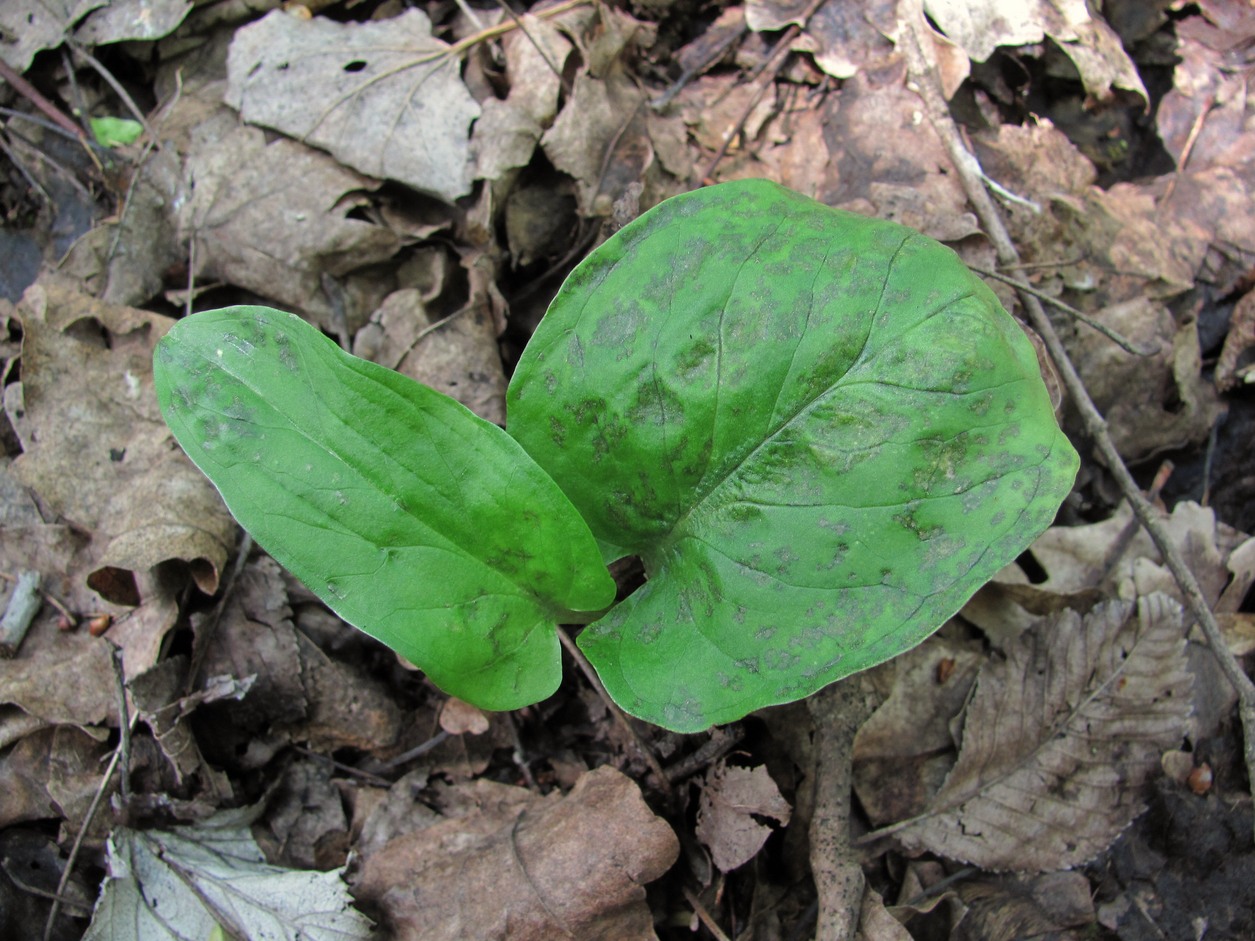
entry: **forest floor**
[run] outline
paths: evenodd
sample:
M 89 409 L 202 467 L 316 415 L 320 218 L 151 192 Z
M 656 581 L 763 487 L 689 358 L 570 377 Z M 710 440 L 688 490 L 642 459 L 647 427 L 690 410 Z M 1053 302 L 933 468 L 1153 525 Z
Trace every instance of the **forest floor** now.
M 1235 677 L 1255 652 L 1255 193 L 1254 8 L 1242 0 L 1118 0 L 1098 14 L 1065 0 L 1026 0 L 1011 17 L 996 0 L 683 0 L 506 2 L 86 0 L 7 0 L 0 8 L 0 371 L 0 607 L 16 622 L 24 592 L 40 604 L 0 667 L 0 937 L 59 939 L 275 938 L 578 939 L 1248 939 L 1255 936 L 1252 786 Z M 349 627 L 247 537 L 170 435 L 154 395 L 153 348 L 178 320 L 196 311 L 252 303 L 293 311 L 348 350 L 450 395 L 490 422 L 505 425 L 507 382 L 563 278 L 600 242 L 661 200 L 711 183 L 762 176 L 828 205 L 905 224 L 955 249 L 1018 318 L 1058 336 L 1084 390 L 1040 355 L 1082 468 L 1053 525 L 921 646 L 819 694 L 692 735 L 625 717 L 567 651 L 556 694 L 516 712 L 486 712 L 448 695 L 382 645 Z M 1115 452 L 1148 499 L 1158 542 L 1137 521 Z

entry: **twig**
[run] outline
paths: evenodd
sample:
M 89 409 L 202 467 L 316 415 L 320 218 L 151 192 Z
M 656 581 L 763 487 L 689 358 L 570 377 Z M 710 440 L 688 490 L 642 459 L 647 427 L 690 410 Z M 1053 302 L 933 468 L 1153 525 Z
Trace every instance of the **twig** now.
M 98 787 L 88 808 L 67 858 L 55 893 L 57 897 L 53 902 L 46 921 L 42 937 L 44 941 L 50 941 L 60 910 L 60 899 L 64 896 L 80 850 L 114 774 L 118 767 L 122 756 L 122 748 L 120 743 L 115 749 Z M 139 715 L 133 712 L 130 720 L 133 726 Z
M 1031 323 L 1047 347 L 1076 406 L 1087 433 L 1137 517 L 1147 531 L 1182 592 L 1186 605 L 1202 630 L 1222 671 L 1238 695 L 1239 713 L 1243 725 L 1244 756 L 1249 780 L 1255 789 L 1255 685 L 1228 648 L 1219 625 L 1198 582 L 1168 533 L 1155 507 L 1147 499 L 1128 470 L 1113 441 L 1104 417 L 1096 408 L 1038 298 L 1026 291 L 1020 297 Z M 980 182 L 979 164 L 966 149 L 945 103 L 933 64 L 928 60 L 920 34 L 924 22 L 921 0 L 907 0 L 903 5 L 904 23 L 902 41 L 911 77 L 933 124 L 954 163 L 966 193 L 996 251 L 1000 265 L 1017 265 L 1020 257 L 995 204 Z
M 387 771 L 394 769 L 433 750 L 449 738 L 451 733 L 442 730 L 423 743 L 385 762 L 381 763 L 380 768 Z
M 1021 279 L 1008 276 L 995 270 L 969 265 L 970 269 L 983 276 L 994 278 L 1014 287 L 1019 291 L 1028 293 L 1066 313 L 1098 332 L 1129 353 L 1141 357 L 1151 357 L 1160 351 L 1158 345 L 1154 348 L 1139 348 L 1117 331 L 1095 320 L 1074 307 L 1033 287 Z
M 0 622 L 0 658 L 13 658 L 27 633 L 42 603 L 40 590 L 41 576 L 37 570 L 21 570 L 18 574 L 5 611 Z
M 794 39 L 800 34 L 801 28 L 794 22 L 785 31 L 756 71 L 750 77 L 750 82 L 757 81 L 770 67 L 771 73 L 758 86 L 748 102 L 736 124 L 724 135 L 721 145 L 702 176 L 702 180 L 708 184 L 714 182 L 714 172 L 725 155 L 733 140 L 742 133 L 750 116 L 768 89 L 774 82 Z M 813 0 L 798 18 L 804 24 L 826 0 Z
M 81 141 L 86 145 L 87 139 L 85 132 L 23 77 L 17 73 L 0 58 L 0 77 L 16 91 L 21 94 L 68 134 Z
M 683 894 L 695 913 L 706 928 L 717 941 L 732 941 L 729 937 L 721 928 L 696 895 L 687 887 L 683 887 Z
M 739 724 L 725 727 L 716 727 L 711 730 L 709 739 L 694 752 L 664 769 L 668 781 L 674 784 L 691 776 L 714 762 L 740 743 L 745 733 Z
M 111 662 L 118 702 L 120 739 L 118 747 L 121 758 L 122 774 L 119 781 L 119 791 L 124 802 L 128 800 L 130 792 L 129 777 L 131 746 L 131 732 L 127 700 L 125 672 L 122 649 L 115 644 L 109 642 Z
M 643 740 L 632 726 L 621 709 L 608 694 L 591 664 L 565 630 L 558 628 L 558 634 L 563 646 L 575 661 L 586 678 L 608 709 L 615 720 L 628 734 L 644 757 L 664 794 L 670 790 L 670 782 L 658 759 L 651 748 Z

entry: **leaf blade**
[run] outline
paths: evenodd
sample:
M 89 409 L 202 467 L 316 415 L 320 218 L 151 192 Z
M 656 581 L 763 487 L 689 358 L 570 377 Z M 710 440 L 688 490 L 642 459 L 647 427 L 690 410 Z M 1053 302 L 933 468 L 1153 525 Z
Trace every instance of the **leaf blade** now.
M 572 612 L 601 609 L 613 598 L 613 583 L 602 567 L 590 533 L 561 492 L 506 434 L 452 400 L 383 367 L 349 356 L 300 318 L 264 308 L 242 307 L 199 314 L 178 323 L 158 345 L 155 363 L 159 402 L 176 439 L 220 490 L 228 506 L 259 543 L 342 617 L 418 664 L 447 692 L 490 709 L 515 708 L 551 695 L 561 674 L 555 619 Z
M 602 542 L 643 556 L 650 582 L 582 634 L 580 641 L 620 705 L 643 718 L 686 732 L 738 717 L 754 707 L 796 699 L 915 645 L 959 608 L 973 590 L 1045 529 L 1071 485 L 1078 459 L 1054 421 L 1031 346 L 988 289 L 943 246 L 902 227 L 833 210 L 765 181 L 741 181 L 670 199 L 625 228 L 572 273 L 525 351 L 507 395 L 511 431 L 564 488 Z
M 896 835 L 909 850 L 927 850 L 993 870 L 1042 871 L 1081 866 L 1103 851 L 1143 808 L 1141 785 L 1160 771 L 1161 752 L 1180 742 L 1192 709 L 1192 678 L 1185 659 L 1185 627 L 1181 606 L 1167 595 L 1155 593 L 1133 602 L 1105 601 L 1083 617 L 1069 609 L 1025 632 L 1006 652 L 1006 659 L 991 661 L 982 668 L 964 720 L 962 746 L 956 763 L 927 810 Z

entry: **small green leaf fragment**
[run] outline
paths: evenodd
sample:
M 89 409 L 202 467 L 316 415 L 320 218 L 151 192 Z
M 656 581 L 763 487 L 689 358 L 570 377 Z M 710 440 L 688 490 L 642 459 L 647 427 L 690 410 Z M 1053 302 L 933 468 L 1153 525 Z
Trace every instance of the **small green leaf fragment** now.
M 94 117 L 89 119 L 90 126 L 96 142 L 102 146 L 110 148 L 116 148 L 128 145 L 135 142 L 143 134 L 143 126 L 136 120 L 112 117 Z
M 154 374 L 163 415 L 183 449 L 218 488 L 232 513 L 260 544 L 345 620 L 382 641 L 427 672 L 446 691 L 486 709 L 511 709 L 538 701 L 557 689 L 561 667 L 555 623 L 577 613 L 602 610 L 613 601 L 614 588 L 589 529 L 557 486 L 506 433 L 449 398 L 381 366 L 349 356 L 301 318 L 262 307 L 237 307 L 198 314 L 179 322 L 157 345 Z
M 1056 423 L 1030 342 L 986 286 L 946 247 L 903 226 L 835 210 L 764 180 L 720 184 L 668 200 L 621 230 L 574 269 L 524 352 L 508 392 L 509 430 L 564 489 L 602 543 L 642 557 L 650 581 L 582 634 L 579 641 L 617 702 L 637 716 L 683 732 L 733 720 L 763 706 L 795 700 L 917 645 L 1049 525 L 1072 484 L 1079 459 Z

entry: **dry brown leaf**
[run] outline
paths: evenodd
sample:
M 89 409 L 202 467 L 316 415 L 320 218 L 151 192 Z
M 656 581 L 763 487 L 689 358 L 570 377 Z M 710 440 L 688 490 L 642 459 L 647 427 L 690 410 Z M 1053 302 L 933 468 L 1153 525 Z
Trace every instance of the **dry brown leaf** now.
M 829 95 L 814 113 L 823 148 L 804 157 L 812 177 L 808 179 L 795 168 L 786 181 L 789 185 L 828 204 L 905 224 L 942 241 L 957 241 L 980 231 L 935 130 L 924 116 L 918 96 L 907 88 L 901 68 L 891 68 L 873 78 L 863 71 L 846 81 L 838 94 Z M 762 159 L 771 162 L 779 158 L 766 151 Z M 783 154 L 790 149 L 788 142 L 778 149 Z
M 620 67 L 601 78 L 584 71 L 576 76 L 572 97 L 540 140 L 545 154 L 555 167 L 576 179 L 580 212 L 587 216 L 610 214 L 614 200 L 620 196 L 627 184 L 641 179 L 654 159 L 644 108 L 646 94 Z
M 480 709 L 456 697 L 450 697 L 442 706 L 439 716 L 439 722 L 442 729 L 452 735 L 470 734 L 479 735 L 488 731 L 490 724 L 487 715 Z
M 467 813 L 393 840 L 364 859 L 353 889 L 358 898 L 380 906 L 396 941 L 506 941 L 550 941 L 557 937 L 574 937 L 586 941 L 640 941 L 656 938 L 642 886 L 662 875 L 679 854 L 678 841 L 668 825 L 649 810 L 632 780 L 605 766 L 584 775 L 567 796 L 542 798 L 528 791 L 481 780 L 465 788 Z
M 1255 291 L 1247 293 L 1235 304 L 1231 320 L 1231 324 L 1216 365 L 1214 381 L 1219 389 L 1226 391 L 1244 384 L 1255 383 L 1255 365 L 1251 354 L 1255 353 Z
M 25 450 L 13 463 L 14 474 L 78 529 L 91 534 L 96 564 L 92 583 L 108 584 L 114 570 L 142 572 L 169 558 L 187 559 L 198 585 L 209 594 L 217 590 L 218 574 L 235 537 L 235 525 L 213 487 L 176 446 L 161 417 L 152 386 L 152 349 L 173 322 L 159 315 L 103 303 L 54 284 L 31 287 L 19 308 L 24 330 L 21 413 L 16 415 L 8 395 L 5 403 Z M 139 601 L 97 587 L 109 599 L 133 605 Z
M 898 840 L 910 851 L 926 850 L 993 870 L 1040 871 L 1078 866 L 1103 851 L 1143 808 L 1142 788 L 1159 770 L 1159 753 L 1181 740 L 1191 709 L 1191 677 L 1185 667 L 1183 618 L 1179 604 L 1159 594 L 1141 598 L 1136 615 L 1130 602 L 1105 602 L 1083 618 L 1069 611 L 1026 633 L 1006 651 L 1006 661 L 993 661 L 983 668 L 965 718 L 959 759 L 927 812 L 898 831 Z
M 81 823 L 87 805 L 100 785 L 105 759 L 111 750 L 108 743 L 69 725 L 60 725 L 28 735 L 0 757 L 0 792 L 6 796 L 0 803 L 0 830 L 23 821 L 43 819 L 70 819 Z
M 1013 4 L 1002 0 L 924 0 L 924 9 L 945 35 L 964 48 L 973 60 L 984 63 L 998 47 L 1016 47 L 1040 42 L 1047 36 L 1055 40 L 1061 50 L 1072 60 L 1088 93 L 1099 100 L 1111 98 L 1113 86 L 1135 92 L 1145 101 L 1150 100 L 1136 67 L 1123 48 L 1119 38 L 1104 20 L 1091 16 L 1085 3 L 1077 3 L 1072 0 L 1017 0 Z
M 506 75 L 510 83 L 510 91 L 506 99 L 488 98 L 481 104 L 482 114 L 473 127 L 470 146 L 475 179 L 497 180 L 510 170 L 528 165 L 543 133 L 556 116 L 561 86 L 561 72 L 574 45 L 550 22 L 526 13 L 519 18 L 522 28 L 507 35 L 502 41 Z
M 504 425 L 506 380 L 497 343 L 497 331 L 490 307 L 479 298 L 473 298 L 468 305 L 443 322 L 431 315 L 422 292 L 412 287 L 391 293 L 359 333 L 353 351 L 406 375 L 457 400 L 488 421 Z
M 261 732 L 272 726 L 299 722 L 307 715 L 309 706 L 305 686 L 302 681 L 300 657 L 287 596 L 278 564 L 267 556 L 250 563 L 242 570 L 216 618 L 199 616 L 193 618 L 197 648 L 202 648 L 201 676 L 230 675 L 239 678 L 257 676 L 248 694 L 241 702 L 231 705 L 232 723 L 246 734 Z
M 852 4 L 832 2 L 822 4 L 803 25 L 805 33 L 796 46 L 811 52 L 818 67 L 831 76 L 842 79 L 851 77 L 862 69 L 875 70 L 883 68 L 899 56 L 887 36 L 895 30 L 897 0 L 876 0 L 876 2 Z M 777 5 L 751 1 L 747 5 L 747 19 L 754 29 L 777 29 L 783 26 L 764 27 L 762 23 L 766 10 Z
M 315 751 L 351 747 L 366 751 L 385 748 L 397 739 L 403 726 L 402 713 L 380 680 L 329 656 L 293 626 L 283 575 L 277 563 L 265 556 L 244 568 L 216 626 L 202 618 L 195 622 L 199 644 L 206 644 L 201 677 L 224 674 L 241 680 L 255 674 L 257 678 L 241 701 L 220 706 L 230 717 L 230 726 L 242 750 L 256 748 L 256 756 L 244 751 L 241 761 L 255 767 L 269 759 L 275 737 L 307 741 Z
M 0 660 L 0 703 L 11 704 L 50 724 L 68 724 L 85 728 L 105 724 L 116 726 L 118 719 L 116 687 L 108 641 L 87 635 L 61 633 L 29 654 L 25 644 L 16 660 Z M 53 677 L 72 677 L 74 682 L 53 682 Z
M 269 861 L 300 869 L 325 871 L 343 866 L 348 848 L 348 823 L 341 794 L 332 779 L 332 766 L 325 760 L 311 758 L 293 762 L 284 770 L 264 819 L 264 827 L 254 827 L 254 832 Z
M 950 724 L 962 713 L 978 671 L 987 658 L 979 643 L 952 640 L 943 634 L 935 634 L 918 647 L 896 659 L 893 689 L 869 720 L 859 728 L 854 741 L 854 790 L 874 826 L 910 817 L 922 812 L 953 766 L 956 748 Z
M 721 761 L 709 771 L 703 782 L 696 829 L 697 836 L 708 849 L 715 864 L 721 871 L 728 872 L 746 863 L 757 854 L 773 831 L 771 827 L 754 820 L 755 816 L 770 818 L 782 826 L 787 825 L 791 815 L 791 809 L 764 765 L 751 768 L 732 766 Z
M 198 280 L 220 280 L 246 288 L 263 297 L 313 317 L 337 334 L 353 330 L 388 292 L 387 279 L 353 274 L 360 268 L 390 259 L 402 244 L 389 228 L 351 217 L 354 211 L 368 205 L 367 193 L 378 185 L 319 152 L 294 141 L 279 139 L 268 144 L 263 130 L 239 126 L 223 131 L 219 112 L 203 122 L 217 135 L 200 143 L 186 158 L 185 175 L 191 183 L 189 197 L 181 207 L 180 227 L 184 240 L 194 243 L 195 275 Z M 327 295 L 325 277 L 337 278 L 345 300 L 341 311 Z
M 377 179 L 392 179 L 451 202 L 470 191 L 469 129 L 481 111 L 462 81 L 458 56 L 450 55 L 448 45 L 432 36 L 430 19 L 419 9 L 410 9 L 391 19 L 359 23 L 340 23 L 321 17 L 306 20 L 278 10 L 237 31 L 229 53 L 227 103 L 239 109 L 245 122 L 267 126 L 327 150 L 345 164 Z
M 303 635 L 297 632 L 296 637 L 301 658 L 301 676 L 310 706 L 308 718 L 291 729 L 291 737 L 308 741 L 314 750 L 329 751 L 345 747 L 368 751 L 385 749 L 396 741 L 404 726 L 404 716 L 400 707 L 381 681 L 359 669 L 330 657 Z

